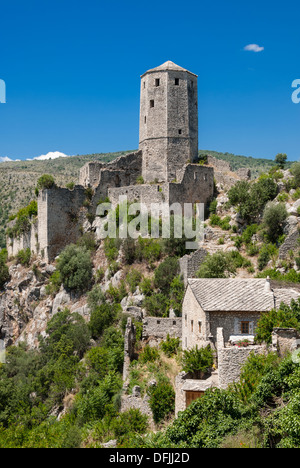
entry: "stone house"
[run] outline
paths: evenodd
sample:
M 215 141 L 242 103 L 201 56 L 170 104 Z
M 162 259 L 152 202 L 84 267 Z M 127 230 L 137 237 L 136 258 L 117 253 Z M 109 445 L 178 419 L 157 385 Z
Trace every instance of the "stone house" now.
M 183 303 L 182 320 L 182 343 L 183 349 L 188 349 L 196 346 L 200 347 L 211 345 L 216 349 L 217 333 L 217 328 L 223 328 L 225 343 L 239 341 L 246 338 L 253 343 L 257 322 L 262 314 L 280 306 L 281 302 L 289 304 L 291 300 L 300 297 L 300 292 L 296 285 L 289 288 L 280 288 L 277 284 L 273 284 L 269 279 L 237 278 L 227 279 L 189 279 Z

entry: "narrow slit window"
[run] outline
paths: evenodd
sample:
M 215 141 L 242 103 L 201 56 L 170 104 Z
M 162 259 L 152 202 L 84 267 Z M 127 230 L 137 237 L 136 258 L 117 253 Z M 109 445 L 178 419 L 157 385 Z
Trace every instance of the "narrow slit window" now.
M 191 324 L 191 332 L 193 332 L 194 328 L 194 322 L 192 319 Z
M 202 329 L 202 323 L 200 320 L 198 323 L 198 330 L 201 335 Z
M 155 86 L 158 87 L 160 86 L 160 79 L 155 79 Z
M 154 108 L 154 100 L 150 100 L 150 108 Z
M 145 125 L 147 122 L 147 117 L 145 115 L 144 120 Z
M 182 130 L 180 128 L 178 131 L 179 136 L 180 135 L 182 134 Z
M 179 86 L 179 78 L 175 78 L 175 86 Z

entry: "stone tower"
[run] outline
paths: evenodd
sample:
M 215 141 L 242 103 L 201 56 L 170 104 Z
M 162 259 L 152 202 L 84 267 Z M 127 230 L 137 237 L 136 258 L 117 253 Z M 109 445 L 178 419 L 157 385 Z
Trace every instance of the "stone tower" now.
M 170 61 L 146 72 L 141 78 L 140 128 L 140 138 L 139 147 L 143 154 L 143 163 L 142 174 L 146 184 L 156 179 L 160 182 L 171 182 L 177 179 L 177 175 L 187 162 L 194 162 L 198 154 L 198 109 L 197 86 L 197 76 Z

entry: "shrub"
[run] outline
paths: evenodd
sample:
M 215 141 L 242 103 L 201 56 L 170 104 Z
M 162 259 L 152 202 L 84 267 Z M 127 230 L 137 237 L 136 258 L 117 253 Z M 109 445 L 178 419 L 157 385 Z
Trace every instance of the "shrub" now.
M 144 178 L 142 176 L 138 176 L 136 180 L 136 182 L 139 186 L 140 185 L 144 184 Z
M 9 280 L 10 276 L 9 274 L 9 270 L 5 262 L 5 257 L 1 255 L 0 256 L 0 288 L 2 289 L 5 283 Z
M 92 311 L 105 302 L 105 297 L 101 287 L 99 285 L 95 285 L 89 293 L 88 292 L 87 298 L 87 302 L 90 310 Z
M 300 331 L 300 298 L 298 301 L 292 300 L 290 306 L 282 303 L 280 306 L 279 310 L 274 309 L 269 312 L 263 314 L 260 319 L 257 326 L 256 333 L 256 341 L 260 343 L 262 342 L 271 343 L 272 339 L 272 333 L 274 328 L 294 328 Z
M 37 185 L 37 189 L 39 190 L 50 189 L 54 187 L 55 185 L 55 181 L 53 176 L 48 174 L 43 174 L 38 180 Z
M 151 296 L 153 292 L 153 284 L 151 279 L 149 278 L 145 278 L 141 281 L 140 285 L 140 289 L 143 295 L 144 294 L 146 296 Z
M 267 176 L 261 176 L 259 180 L 255 183 L 250 184 L 248 181 L 239 181 L 229 190 L 228 195 L 230 204 L 237 207 L 242 218 L 248 221 L 250 221 L 258 216 L 268 201 L 272 200 L 276 197 L 278 189 L 277 185 L 271 177 Z
M 201 266 L 196 275 L 199 278 L 228 278 L 231 274 L 235 274 L 236 268 L 234 262 L 230 253 L 218 252 L 207 256 Z
M 157 293 L 153 295 L 145 298 L 143 302 L 143 306 L 146 310 L 149 315 L 151 316 L 162 317 L 166 317 L 168 314 L 169 306 L 169 302 L 168 297 L 161 293 Z
M 263 217 L 263 223 L 266 228 L 268 237 L 271 242 L 276 242 L 278 238 L 282 233 L 283 229 L 283 224 L 286 219 L 288 215 L 285 205 L 281 203 L 277 204 L 273 203 L 274 202 L 269 202 L 266 206 L 264 210 Z
M 158 349 L 153 347 L 153 348 L 148 345 L 146 345 L 142 351 L 139 356 L 139 361 L 143 364 L 145 364 L 151 362 L 155 362 L 159 357 L 159 353 Z
M 90 252 L 84 247 L 77 246 L 73 244 L 68 245 L 59 256 L 58 265 L 58 270 L 60 274 L 62 282 L 65 288 L 79 292 L 82 292 L 87 290 L 91 284 L 93 264 L 92 264 Z
M 178 316 L 180 316 L 182 311 L 182 305 L 185 292 L 185 288 L 184 283 L 181 276 L 177 275 L 173 280 L 170 286 L 170 291 L 169 295 L 170 299 L 169 305 L 173 310 L 176 314 Z
M 16 257 L 17 263 L 19 263 L 24 266 L 29 266 L 31 258 L 31 252 L 30 248 L 25 249 L 27 250 L 23 250 L 23 249 L 19 251 Z
M 154 278 L 154 286 L 162 291 L 162 293 L 167 294 L 169 293 L 171 284 L 173 279 L 178 275 L 179 271 L 179 263 L 177 258 L 172 257 L 168 257 L 163 261 L 155 271 Z
M 116 318 L 118 311 L 115 305 L 107 304 L 109 303 L 104 303 L 92 310 L 89 324 L 89 328 L 94 339 L 96 339 L 101 336 L 105 328 L 112 324 L 112 323 Z
M 139 434 L 143 434 L 146 432 L 148 425 L 148 416 L 141 413 L 139 409 L 132 408 L 119 414 L 117 418 L 112 421 L 112 429 L 114 436 L 118 441 L 119 446 L 126 447 L 130 448 L 131 444 L 130 440 L 134 435 Z
M 184 372 L 195 374 L 201 377 L 207 370 L 213 366 L 213 352 L 210 346 L 203 348 L 199 348 L 197 346 L 191 349 L 183 351 L 182 362 L 182 368 Z
M 173 388 L 171 384 L 165 381 L 161 381 L 155 386 L 150 387 L 148 391 L 150 398 L 150 407 L 152 411 L 154 422 L 157 424 L 161 422 L 168 416 L 174 412 L 175 408 L 175 393 Z
M 49 280 L 49 283 L 46 288 L 47 294 L 52 295 L 54 295 L 58 293 L 60 289 L 62 283 L 60 273 L 57 269 L 51 276 Z
M 167 338 L 166 340 L 161 342 L 160 346 L 163 352 L 169 357 L 171 357 L 176 354 L 180 346 L 180 338 L 170 337 L 169 333 L 168 335 L 167 333 Z
M 274 244 L 265 244 L 261 249 L 259 252 L 258 263 L 258 267 L 260 271 L 264 269 L 267 265 L 271 258 L 276 256 L 278 254 L 278 250 Z
M 97 243 L 96 245 L 96 243 L 95 234 L 91 232 L 89 233 L 84 233 L 77 242 L 77 244 L 78 246 L 86 248 L 86 250 L 90 250 L 91 252 L 95 251 Z
M 297 162 L 293 164 L 290 170 L 290 171 L 294 177 L 295 188 L 296 187 L 300 187 L 300 162 Z
M 214 200 L 210 203 L 209 210 L 209 212 L 215 214 L 216 212 L 217 207 L 217 203 L 218 203 L 216 199 Z
M 139 271 L 135 269 L 131 269 L 127 275 L 126 276 L 126 281 L 129 286 L 131 293 L 134 293 L 137 287 L 140 283 L 142 279 L 142 275 Z

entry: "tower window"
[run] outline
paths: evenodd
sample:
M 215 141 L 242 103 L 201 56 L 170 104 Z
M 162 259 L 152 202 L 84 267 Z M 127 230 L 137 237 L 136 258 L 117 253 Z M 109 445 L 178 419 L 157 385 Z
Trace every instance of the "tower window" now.
M 179 86 L 179 78 L 175 78 L 175 85 L 178 86 Z
M 144 80 L 143 84 L 144 90 L 146 86 L 146 82 Z
M 150 100 L 150 108 L 154 108 L 154 100 Z
M 160 86 L 160 79 L 155 79 L 155 86 L 158 87 Z
M 145 125 L 147 122 L 147 117 L 145 115 L 144 120 Z
M 182 130 L 180 128 L 178 131 L 179 136 L 180 135 L 182 134 Z

